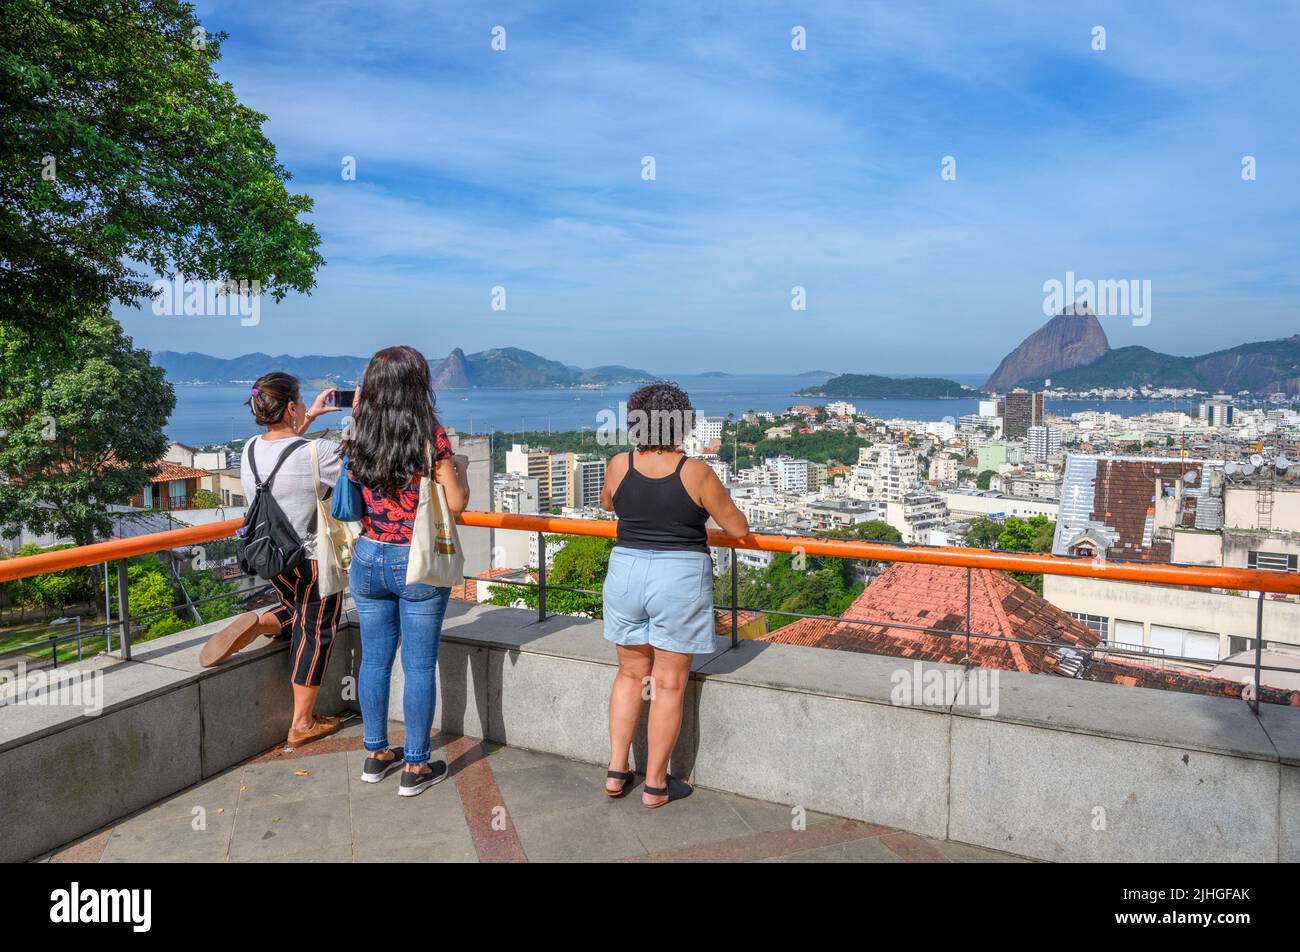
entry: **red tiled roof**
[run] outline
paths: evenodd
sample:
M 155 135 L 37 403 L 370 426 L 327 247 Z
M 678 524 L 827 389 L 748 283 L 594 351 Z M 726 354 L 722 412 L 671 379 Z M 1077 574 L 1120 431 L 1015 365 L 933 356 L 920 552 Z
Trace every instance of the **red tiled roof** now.
M 966 569 L 956 567 L 895 563 L 864 590 L 845 613 L 845 617 L 896 624 L 869 624 L 803 619 L 769 634 L 761 640 L 782 643 L 890 655 L 932 662 L 961 663 L 965 655 Z M 1062 658 L 1053 646 L 1087 649 L 1100 645 L 1100 636 L 1005 574 L 997 571 L 971 569 L 971 631 L 982 634 L 1037 643 L 1019 644 L 972 637 L 970 645 L 971 662 L 983 667 L 1030 672 L 1055 672 Z M 905 627 L 941 629 L 939 632 L 916 631 Z
M 477 602 L 477 582 L 481 580 L 486 581 L 505 576 L 520 574 L 521 570 L 516 568 L 496 567 L 480 573 L 475 578 L 467 579 L 460 584 L 452 587 L 450 594 L 451 599 L 462 601 Z
M 156 483 L 197 478 L 205 478 L 211 474 L 207 471 L 165 461 L 159 462 L 160 472 L 152 478 L 151 482 Z
M 731 611 L 727 609 L 714 608 L 715 620 L 715 633 L 720 636 L 731 636 Z M 741 631 L 757 619 L 764 617 L 762 612 L 740 610 L 737 614 L 737 626 Z

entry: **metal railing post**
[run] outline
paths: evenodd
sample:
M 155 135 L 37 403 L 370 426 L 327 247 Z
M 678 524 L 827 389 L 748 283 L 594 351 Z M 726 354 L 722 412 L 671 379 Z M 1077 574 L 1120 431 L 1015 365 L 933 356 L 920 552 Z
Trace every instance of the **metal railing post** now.
M 545 535 L 542 531 L 538 531 L 539 561 L 538 577 L 539 581 L 538 592 L 538 621 L 543 622 L 547 619 L 546 600 L 546 583 L 547 559 Z
M 58 665 L 57 650 L 57 635 L 51 635 L 50 640 L 52 664 L 52 668 L 57 669 Z
M 970 648 L 971 628 L 972 630 L 971 619 L 972 573 L 971 566 L 966 566 L 966 592 L 965 615 L 965 652 L 963 663 L 969 665 L 971 660 Z
M 733 547 L 730 563 L 731 601 L 731 648 L 738 648 L 738 561 L 736 551 Z
M 120 650 L 122 660 L 130 660 L 131 656 L 130 612 L 129 607 L 127 559 L 120 559 L 117 563 L 117 572 L 120 628 Z
M 1254 670 L 1254 695 L 1251 702 L 1252 712 L 1258 716 L 1259 712 L 1263 633 L 1263 617 L 1265 593 L 1261 591 L 1258 593 L 1256 636 L 1255 641 L 1256 646 Z

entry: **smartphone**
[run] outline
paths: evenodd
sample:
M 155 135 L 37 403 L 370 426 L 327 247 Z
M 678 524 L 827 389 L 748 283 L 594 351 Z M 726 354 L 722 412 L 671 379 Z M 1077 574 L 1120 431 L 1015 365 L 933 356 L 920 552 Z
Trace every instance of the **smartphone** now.
M 354 389 L 336 389 L 331 396 L 329 403 L 335 407 L 344 408 L 352 408 L 356 390 Z

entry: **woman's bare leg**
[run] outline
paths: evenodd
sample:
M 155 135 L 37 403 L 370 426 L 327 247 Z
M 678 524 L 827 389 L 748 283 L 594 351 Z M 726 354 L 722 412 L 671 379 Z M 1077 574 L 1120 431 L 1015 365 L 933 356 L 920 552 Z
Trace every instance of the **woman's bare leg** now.
M 609 727 L 611 748 L 609 770 L 625 772 L 629 769 L 630 748 L 645 696 L 646 679 L 650 677 L 655 651 L 648 645 L 635 646 L 617 646 L 619 666 L 611 691 L 609 710 Z M 625 782 L 610 778 L 606 782 L 607 789 L 617 792 Z
M 692 655 L 658 649 L 654 649 L 653 667 L 651 673 L 652 694 L 648 725 L 648 753 L 645 783 L 647 787 L 665 788 L 667 781 L 667 768 L 681 725 L 685 686 L 689 678 Z M 668 797 L 643 794 L 643 802 L 650 803 L 666 801 Z

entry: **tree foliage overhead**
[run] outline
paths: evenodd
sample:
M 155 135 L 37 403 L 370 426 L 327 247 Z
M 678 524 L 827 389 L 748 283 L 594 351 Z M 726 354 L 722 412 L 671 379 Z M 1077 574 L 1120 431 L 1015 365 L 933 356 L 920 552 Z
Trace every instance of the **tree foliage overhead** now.
M 266 117 L 242 105 L 214 70 L 225 34 L 206 34 L 190 4 L 178 0 L 8 0 L 0 6 L 0 313 L 9 321 L 58 323 L 71 309 L 102 306 L 113 300 L 134 305 L 152 289 L 142 265 L 167 278 L 177 273 L 199 280 L 259 282 L 262 291 L 279 301 L 289 290 L 310 291 L 321 260 L 316 230 L 298 217 L 312 208 L 311 199 L 285 189 L 290 176 L 261 130 Z
M 52 343 L 35 326 L 0 323 L 0 474 L 0 534 L 13 538 L 23 527 L 34 533 L 69 537 L 80 545 L 109 534 L 112 526 L 106 505 L 127 502 L 150 481 L 168 444 L 162 430 L 175 404 L 175 395 L 160 369 L 150 365 L 148 352 L 134 347 L 117 322 L 104 309 L 68 317 L 64 335 Z

